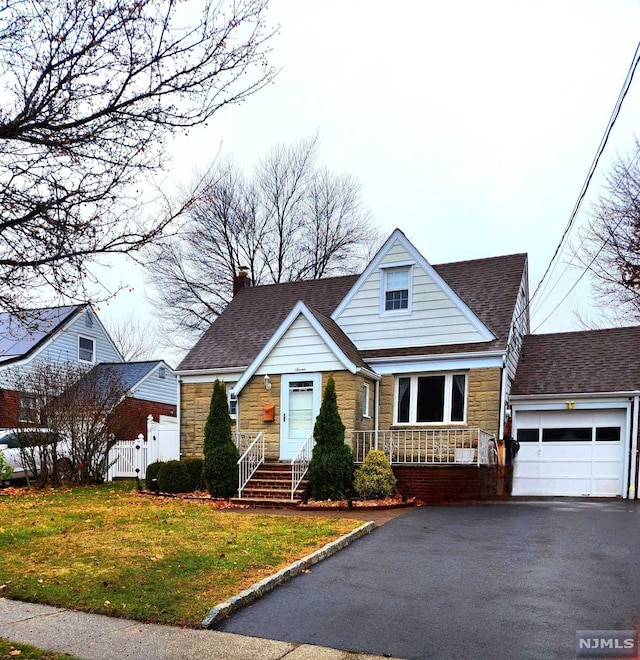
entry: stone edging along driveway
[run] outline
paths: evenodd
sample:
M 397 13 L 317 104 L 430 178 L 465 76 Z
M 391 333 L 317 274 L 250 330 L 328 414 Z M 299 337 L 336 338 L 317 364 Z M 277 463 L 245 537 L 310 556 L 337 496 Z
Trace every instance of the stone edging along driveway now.
M 302 572 L 313 565 L 336 553 L 353 542 L 374 530 L 378 525 L 374 522 L 367 522 L 348 534 L 341 537 L 332 542 L 327 544 L 322 548 L 282 569 L 276 573 L 254 584 L 245 590 L 212 608 L 202 622 L 202 628 L 212 628 L 217 622 L 243 607 L 249 604 Z

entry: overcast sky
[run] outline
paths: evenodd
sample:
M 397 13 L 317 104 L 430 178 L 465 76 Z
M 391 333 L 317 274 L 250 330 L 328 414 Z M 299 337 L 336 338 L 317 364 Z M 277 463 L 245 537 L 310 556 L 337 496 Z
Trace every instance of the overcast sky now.
M 612 111 L 640 37 L 640 3 L 636 0 L 471 1 L 453 2 L 384 2 L 368 0 L 270 0 L 270 21 L 281 26 L 273 42 L 272 63 L 282 70 L 273 84 L 241 105 L 221 110 L 207 126 L 174 143 L 175 163 L 166 186 L 189 183 L 194 169 L 206 166 L 217 153 L 232 155 L 248 168 L 272 146 L 320 134 L 319 162 L 337 172 L 350 171 L 362 181 L 364 202 L 385 236 L 398 226 L 432 264 L 527 251 L 531 292 L 536 286 L 560 239 Z M 614 156 L 632 149 L 640 108 L 640 80 L 634 81 L 598 172 L 603 175 Z M 589 287 L 581 285 L 537 331 L 547 332 L 578 328 L 573 309 L 588 310 Z M 99 313 L 104 319 L 126 315 L 133 307 L 142 315 L 150 309 L 142 300 L 143 278 L 132 274 L 133 293 L 123 292 Z M 580 274 L 562 269 L 552 297 L 532 318 L 532 329 L 538 327 Z M 578 218 L 578 227 L 586 224 L 588 200 Z M 600 191 L 601 175 L 592 184 L 590 199 Z

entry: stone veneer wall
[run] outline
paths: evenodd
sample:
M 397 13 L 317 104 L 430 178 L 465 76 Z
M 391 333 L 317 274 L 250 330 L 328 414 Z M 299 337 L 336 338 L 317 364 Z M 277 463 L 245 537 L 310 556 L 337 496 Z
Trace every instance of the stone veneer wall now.
M 182 458 L 201 458 L 203 454 L 203 445 L 204 427 L 208 415 L 213 388 L 213 382 L 207 383 L 180 383 L 180 449 Z
M 267 460 L 277 460 L 279 456 L 281 408 L 280 403 L 281 377 L 273 374 L 270 378 L 272 386 L 270 390 L 265 390 L 263 376 L 254 376 L 246 385 L 238 398 L 239 428 L 241 432 L 263 432 L 265 436 L 265 451 Z M 181 383 L 181 450 L 183 458 L 202 456 L 204 427 L 208 413 L 213 387 L 212 383 Z M 322 374 L 321 398 L 329 376 L 334 375 L 339 411 L 348 433 L 352 430 L 373 430 L 374 418 L 364 418 L 362 414 L 363 406 L 363 384 L 369 381 L 370 387 L 369 409 L 373 415 L 375 383 L 366 379 L 360 374 L 355 375 L 347 371 Z M 264 405 L 275 405 L 275 422 L 263 422 L 262 417 Z
M 466 426 L 474 428 L 478 427 L 490 433 L 498 434 L 500 399 L 501 370 L 496 368 L 469 370 L 468 375 L 467 414 L 467 421 Z M 383 376 L 380 386 L 380 419 L 379 426 L 380 430 L 392 428 L 402 428 L 402 426 L 393 426 L 394 396 L 395 375 Z M 443 426 L 451 426 L 451 424 L 443 424 Z

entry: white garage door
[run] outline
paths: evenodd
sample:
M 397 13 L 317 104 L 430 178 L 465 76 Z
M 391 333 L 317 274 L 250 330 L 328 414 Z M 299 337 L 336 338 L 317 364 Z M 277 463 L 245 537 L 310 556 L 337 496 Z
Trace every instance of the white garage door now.
M 514 420 L 514 430 L 521 447 L 514 463 L 513 495 L 572 496 L 622 496 L 623 484 L 623 458 L 626 418 L 624 409 L 599 410 L 517 411 Z

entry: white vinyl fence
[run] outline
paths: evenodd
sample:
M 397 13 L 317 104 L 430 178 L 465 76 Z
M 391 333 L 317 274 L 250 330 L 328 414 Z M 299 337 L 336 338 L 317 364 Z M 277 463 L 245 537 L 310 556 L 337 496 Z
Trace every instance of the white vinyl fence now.
M 110 465 L 107 475 L 107 480 L 112 481 L 116 478 L 144 478 L 148 464 L 157 461 L 179 460 L 180 456 L 179 435 L 179 429 L 176 418 L 161 416 L 157 423 L 150 414 L 147 423 L 147 439 L 141 433 L 136 440 L 119 440 L 110 451 Z

